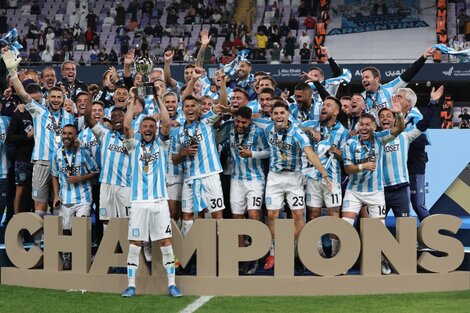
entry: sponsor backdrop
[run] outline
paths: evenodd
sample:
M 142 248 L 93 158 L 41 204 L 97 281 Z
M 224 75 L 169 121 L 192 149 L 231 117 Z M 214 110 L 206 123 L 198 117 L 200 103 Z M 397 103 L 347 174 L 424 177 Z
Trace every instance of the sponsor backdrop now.
M 413 81 L 422 81 L 457 82 L 470 81 L 470 69 L 467 63 L 449 63 L 435 64 L 431 63 L 425 65 L 415 77 Z M 298 82 L 302 73 L 307 71 L 313 66 L 321 68 L 325 73 L 326 77 L 331 77 L 331 71 L 328 65 L 324 64 L 300 64 L 278 65 L 254 64 L 252 72 L 262 71 L 269 72 L 278 82 L 287 83 Z M 411 64 L 340 64 L 344 68 L 350 69 L 352 73 L 352 81 L 359 82 L 361 77 L 360 70 L 368 65 L 377 67 L 382 72 L 382 81 L 387 82 L 392 80 L 402 74 Z M 100 83 L 102 80 L 102 73 L 108 69 L 108 66 L 77 66 L 77 77 L 86 83 Z M 171 67 L 172 73 L 172 77 L 179 81 L 183 81 L 184 65 L 174 65 Z M 204 66 L 210 78 L 213 76 L 218 66 Z M 60 71 L 60 67 L 55 68 L 59 80 L 61 78 Z M 43 67 L 33 67 L 28 67 L 41 71 Z

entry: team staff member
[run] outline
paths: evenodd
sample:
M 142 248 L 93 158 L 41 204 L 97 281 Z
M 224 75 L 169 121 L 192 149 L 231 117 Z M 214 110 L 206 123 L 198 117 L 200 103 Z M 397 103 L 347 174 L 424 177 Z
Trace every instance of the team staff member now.
M 25 211 L 28 212 L 32 210 L 32 192 L 31 188 L 33 167 L 31 160 L 34 144 L 33 118 L 29 112 L 17 110 L 12 117 L 8 131 L 7 140 L 7 144 L 15 147 L 15 179 L 16 191 L 13 205 L 15 214 Z M 25 90 L 36 102 L 41 102 L 43 98 L 40 85 L 35 84 L 29 84 Z

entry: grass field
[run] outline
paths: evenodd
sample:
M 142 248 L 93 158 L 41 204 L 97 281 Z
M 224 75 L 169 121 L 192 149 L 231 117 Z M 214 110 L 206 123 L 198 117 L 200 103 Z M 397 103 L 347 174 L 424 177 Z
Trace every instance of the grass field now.
M 458 313 L 458 312 L 470 312 L 470 290 L 453 292 L 405 294 L 396 295 L 344 296 L 300 297 L 215 297 L 200 308 L 197 312 L 257 312 L 336 312 L 340 313 L 353 312 L 378 312 L 382 313 L 393 312 L 440 312 Z M 165 296 L 156 296 L 140 295 L 132 299 L 123 299 L 118 295 L 110 294 L 71 292 L 0 285 L 0 312 L 6 313 L 27 312 L 69 312 L 179 312 L 198 298 L 191 295 L 176 299 Z

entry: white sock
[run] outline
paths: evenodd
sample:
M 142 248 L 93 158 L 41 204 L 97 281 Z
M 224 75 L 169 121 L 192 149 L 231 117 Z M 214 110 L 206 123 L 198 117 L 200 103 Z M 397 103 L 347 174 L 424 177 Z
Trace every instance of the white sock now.
M 40 231 L 39 231 L 33 235 L 33 239 L 34 243 L 36 246 L 40 246 L 43 233 L 43 230 L 42 230 Z M 44 217 L 46 214 L 46 212 L 42 211 L 35 211 L 35 214 L 39 216 L 40 218 L 44 219 Z
M 144 241 L 144 247 L 143 245 L 144 251 L 144 255 L 145 257 L 147 262 L 151 262 L 152 260 L 152 242 L 150 241 Z
M 338 239 L 331 239 L 332 247 L 332 255 L 330 256 L 334 257 L 338 252 L 340 245 L 340 243 Z
M 175 260 L 173 252 L 172 245 L 161 247 L 160 247 L 162 255 L 162 259 L 164 268 L 168 278 L 168 286 L 176 285 L 175 284 Z
M 179 229 L 181 229 L 182 224 L 182 220 L 180 219 L 179 219 L 175 221 Z
M 270 256 L 274 256 L 275 244 L 275 240 L 273 239 L 271 244 L 270 251 Z
M 136 275 L 139 265 L 139 256 L 141 248 L 141 247 L 130 243 L 127 261 L 128 287 L 135 287 L 135 281 Z
M 352 225 L 353 227 L 354 225 L 354 223 L 355 219 L 350 218 L 346 217 L 342 217 L 342 219 L 346 221 Z
M 186 237 L 189 231 L 193 224 L 193 220 L 182 220 L 181 232 L 182 232 L 183 237 Z

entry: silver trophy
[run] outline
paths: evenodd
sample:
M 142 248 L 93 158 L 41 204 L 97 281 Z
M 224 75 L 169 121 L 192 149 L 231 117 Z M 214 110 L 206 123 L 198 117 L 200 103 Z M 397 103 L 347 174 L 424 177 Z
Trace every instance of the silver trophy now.
M 137 86 L 137 95 L 145 100 L 149 95 L 154 96 L 154 84 L 148 81 L 148 75 L 152 72 L 154 63 L 150 58 L 141 56 L 134 59 L 134 65 L 136 72 L 142 74 L 142 81 Z

